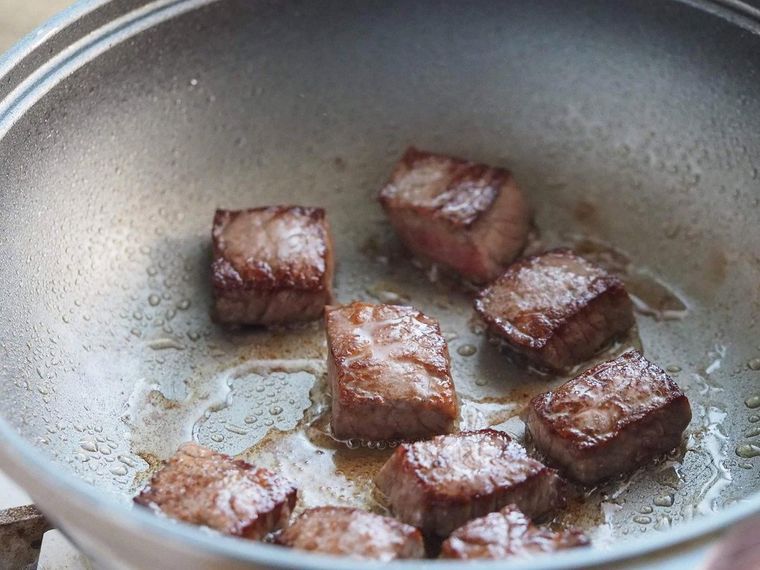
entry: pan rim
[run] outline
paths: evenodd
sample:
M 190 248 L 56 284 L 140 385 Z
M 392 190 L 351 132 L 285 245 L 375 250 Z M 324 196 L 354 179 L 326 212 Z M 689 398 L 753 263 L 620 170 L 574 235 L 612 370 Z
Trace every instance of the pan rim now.
M 0 464 L 20 478 L 27 473 L 35 473 L 39 481 L 68 495 L 67 500 L 84 504 L 114 521 L 123 520 L 135 527 L 185 546 L 190 550 L 201 547 L 205 552 L 235 561 L 266 564 L 272 567 L 355 569 L 355 561 L 340 557 L 302 553 L 269 545 L 209 534 L 189 525 L 168 520 L 105 498 L 101 492 L 68 472 L 56 470 L 53 462 L 21 436 L 4 417 L 0 417 Z M 535 568 L 538 560 L 546 570 L 594 566 L 630 560 L 703 539 L 760 511 L 760 490 L 740 502 L 710 516 L 702 516 L 656 536 L 637 538 L 609 550 L 597 550 L 591 547 L 556 555 L 538 557 L 526 562 L 489 561 L 470 563 L 472 568 L 508 567 L 515 570 Z M 38 81 L 32 76 L 43 68 L 31 69 L 0 103 L 0 138 L 36 101 L 34 94 L 42 95 L 71 71 L 62 72 L 61 65 L 72 61 L 65 52 L 80 42 L 94 46 L 114 31 L 107 26 L 112 20 L 71 44 L 62 46 L 43 65 L 50 64 L 48 81 Z M 81 0 L 28 35 L 0 58 L 0 83 L 6 80 L 28 56 L 55 38 L 56 34 L 97 9 L 116 4 L 115 0 Z M 118 30 L 119 38 L 125 39 L 186 12 L 219 0 L 155 0 L 136 3 L 137 7 L 121 15 L 128 24 Z M 738 0 L 674 0 L 751 29 L 756 34 L 760 34 L 760 10 Z M 391 567 L 453 568 L 459 566 L 455 561 L 392 561 Z M 102 52 L 86 50 L 73 54 L 78 60 L 77 68 Z M 30 81 L 29 89 L 22 88 L 25 81 Z

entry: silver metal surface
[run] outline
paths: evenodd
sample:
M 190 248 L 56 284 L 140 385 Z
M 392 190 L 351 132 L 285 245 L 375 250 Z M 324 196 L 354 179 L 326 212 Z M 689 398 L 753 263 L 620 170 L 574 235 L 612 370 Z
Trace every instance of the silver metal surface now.
M 373 198 L 407 144 L 510 166 L 535 206 L 543 243 L 580 243 L 579 236 L 625 252 L 631 285 L 681 300 L 686 317 L 669 321 L 638 315 L 638 333 L 647 357 L 669 368 L 689 396 L 696 414 L 683 449 L 666 461 L 594 491 L 562 519 L 590 528 L 598 547 L 541 560 L 546 568 L 594 567 L 678 544 L 684 560 L 698 552 L 693 541 L 759 509 L 754 409 L 760 403 L 758 347 L 760 150 L 759 41 L 753 13 L 725 3 L 543 0 L 530 3 L 159 1 L 82 2 L 0 60 L 0 243 L 3 248 L 0 373 L 0 460 L 59 527 L 99 563 L 119 568 L 351 567 L 350 563 L 219 537 L 131 509 L 129 499 L 157 464 L 188 438 L 271 465 L 309 484 L 299 459 L 258 442 L 289 442 L 319 415 L 323 334 L 318 324 L 288 332 L 224 331 L 209 321 L 209 235 L 212 210 L 286 202 L 326 206 L 337 239 L 337 299 L 376 298 L 390 289 L 441 320 L 454 354 L 454 377 L 469 421 L 495 423 L 519 432 L 517 413 L 525 399 L 548 384 L 514 367 L 471 324 L 470 294 L 443 278 L 434 283 L 402 253 Z M 334 492 L 305 499 L 348 503 L 365 500 L 365 475 L 350 475 Z M 332 451 L 324 469 L 373 462 Z M 475 355 L 458 354 L 464 344 L 476 347 Z

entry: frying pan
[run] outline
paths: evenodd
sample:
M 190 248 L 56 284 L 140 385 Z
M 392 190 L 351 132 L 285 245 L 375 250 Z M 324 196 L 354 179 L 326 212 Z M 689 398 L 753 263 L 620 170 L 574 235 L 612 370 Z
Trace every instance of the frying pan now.
M 515 368 L 484 336 L 471 314 L 471 291 L 413 265 L 390 231 L 373 197 L 407 144 L 511 167 L 536 209 L 537 248 L 561 243 L 575 245 L 621 272 L 639 301 L 638 331 L 622 344 L 635 344 L 672 373 L 691 399 L 695 415 L 681 450 L 631 476 L 585 492 L 560 519 L 589 529 L 597 546 L 528 562 L 497 563 L 500 568 L 646 567 L 654 564 L 692 567 L 716 532 L 760 509 L 757 433 L 760 279 L 760 95 L 760 12 L 741 2 L 664 1 L 403 2 L 143 0 L 83 1 L 33 34 L 0 61 L 0 240 L 3 250 L 1 321 L 0 446 L 1 467 L 24 485 L 47 515 L 101 566 L 112 568 L 351 568 L 355 563 L 222 537 L 131 508 L 130 497 L 181 441 L 189 439 L 272 466 L 300 481 L 303 504 L 359 504 L 379 509 L 371 494 L 371 476 L 388 449 L 340 449 L 325 438 L 324 343 L 320 323 L 288 331 L 224 330 L 209 320 L 209 232 L 213 209 L 287 203 L 326 206 L 335 232 L 338 300 L 399 298 L 440 319 L 453 354 L 453 372 L 467 425 L 496 425 L 521 437 L 520 408 L 528 397 L 561 381 Z M 451 567 L 431 560 L 413 567 Z

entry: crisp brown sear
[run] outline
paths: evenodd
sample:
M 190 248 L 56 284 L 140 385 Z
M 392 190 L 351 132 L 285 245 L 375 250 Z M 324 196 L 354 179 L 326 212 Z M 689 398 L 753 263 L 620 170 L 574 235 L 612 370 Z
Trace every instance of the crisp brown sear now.
M 386 561 L 397 559 L 422 558 L 424 554 L 424 547 L 421 533 L 416 528 L 399 522 L 392 518 L 378 515 L 354 508 L 325 506 L 307 510 L 276 538 L 278 544 L 302 550 L 367 559 Z
M 601 364 L 585 372 L 554 390 L 534 397 L 529 405 L 526 424 L 536 446 L 551 462 L 559 467 L 569 476 L 581 482 L 590 484 L 614 475 L 627 472 L 680 445 L 683 433 L 691 418 L 690 404 L 683 392 L 664 371 L 646 359 L 637 351 L 632 350 L 615 359 Z
M 448 349 L 437 321 L 411 307 L 354 302 L 348 305 L 327 308 L 325 317 L 328 349 L 328 374 L 332 395 L 332 412 L 331 425 L 334 436 L 340 439 L 387 440 L 412 440 L 450 432 L 455 429 L 458 416 L 458 403 L 451 375 Z
M 531 223 L 531 213 L 528 204 L 509 171 L 452 157 L 409 148 L 396 166 L 389 182 L 380 192 L 379 199 L 394 228 L 407 247 L 416 255 L 452 269 L 471 281 L 482 283 L 495 278 L 503 269 L 525 246 Z
M 538 517 L 564 504 L 564 483 L 554 470 L 529 457 L 524 449 L 504 433 L 488 429 L 436 437 L 430 440 L 400 445 L 375 478 L 380 491 L 385 494 L 395 515 L 404 522 L 420 528 L 424 533 L 444 537 L 469 520 L 497 510 L 512 502 L 532 517 Z
M 487 324 L 491 333 L 501 338 L 509 349 L 541 367 L 561 371 L 586 360 L 614 337 L 627 331 L 634 323 L 633 306 L 622 282 L 598 266 L 566 249 L 558 249 L 520 260 L 511 265 L 497 280 L 482 292 L 475 303 L 476 310 Z
M 237 211 L 217 210 L 214 218 L 212 234 L 213 248 L 212 283 L 215 302 L 215 319 L 222 323 L 244 325 L 265 325 L 319 319 L 326 304 L 330 302 L 334 263 L 329 226 L 323 209 L 294 206 L 274 206 Z
M 537 527 L 514 505 L 508 505 L 499 511 L 471 521 L 454 531 L 443 543 L 440 557 L 454 559 L 503 559 L 513 557 L 526 557 L 536 554 L 553 552 L 565 549 L 589 545 L 590 541 L 582 531 L 575 529 L 556 531 L 541 527 Z
M 156 472 L 149 483 L 134 500 L 138 504 L 149 507 L 170 517 L 191 524 L 204 525 L 223 533 L 250 539 L 260 539 L 266 534 L 286 526 L 297 499 L 297 490 L 291 482 L 263 468 L 257 468 L 243 461 L 218 453 L 194 443 L 184 443 L 163 468 Z

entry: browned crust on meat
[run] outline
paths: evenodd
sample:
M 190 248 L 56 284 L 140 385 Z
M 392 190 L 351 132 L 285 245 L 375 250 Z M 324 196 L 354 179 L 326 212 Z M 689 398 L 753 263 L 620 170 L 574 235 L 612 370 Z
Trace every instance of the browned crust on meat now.
M 363 558 L 383 560 L 410 558 L 421 558 L 424 554 L 422 535 L 418 529 L 390 517 L 379 515 L 355 508 L 331 506 L 324 506 L 305 510 L 291 525 L 276 537 L 276 543 L 284 546 L 331 554 L 357 556 Z
M 400 207 L 413 210 L 424 216 L 429 216 L 443 221 L 457 228 L 470 228 L 488 211 L 498 197 L 502 187 L 510 183 L 512 176 L 511 172 L 505 168 L 494 167 L 446 155 L 419 150 L 414 147 L 409 147 L 396 166 L 388 183 L 379 193 L 379 201 L 384 208 L 389 209 Z M 443 162 L 451 178 L 444 191 L 434 200 L 427 204 L 412 205 L 405 201 L 401 205 L 396 199 L 396 181 L 421 163 L 432 160 Z M 461 193 L 468 193 L 467 200 L 462 200 Z
M 324 208 L 282 205 L 236 210 L 217 209 L 214 216 L 212 234 L 213 259 L 212 266 L 212 285 L 217 294 L 227 294 L 237 291 L 259 291 L 274 292 L 279 290 L 288 289 L 313 293 L 330 289 L 334 270 L 333 248 L 329 224 Z M 235 263 L 226 257 L 223 236 L 224 229 L 238 217 L 250 214 L 266 214 L 274 217 L 283 216 L 299 216 L 316 231 L 322 242 L 319 262 L 298 270 L 287 264 L 274 268 L 267 264 L 249 260 L 244 263 Z
M 427 503 L 431 505 L 441 504 L 445 505 L 456 504 L 465 504 L 472 501 L 473 496 L 441 492 L 430 485 L 429 481 L 425 480 L 418 468 L 418 463 L 410 457 L 412 449 L 409 445 L 402 445 L 393 453 L 403 471 L 411 475 L 417 483 L 420 489 L 425 495 Z M 476 435 L 494 437 L 503 441 L 505 453 L 514 441 L 505 433 L 488 428 L 481 430 L 461 432 L 457 435 L 466 436 Z M 537 475 L 550 471 L 548 467 L 543 466 L 529 474 L 530 476 Z M 512 489 L 530 483 L 530 477 L 526 477 L 524 481 L 515 484 Z M 500 489 L 494 489 L 492 493 L 486 493 L 490 495 L 498 493 Z M 476 498 L 480 498 L 486 495 L 480 494 Z M 537 460 L 535 465 L 541 465 Z
M 537 527 L 514 505 L 508 505 L 501 510 L 473 520 L 457 529 L 443 542 L 440 557 L 452 559 L 503 559 L 513 557 L 529 556 L 534 554 L 590 545 L 588 537 L 579 529 L 573 528 L 557 531 Z
M 630 350 L 614 360 L 601 363 L 586 371 L 554 390 L 535 396 L 530 402 L 529 411 L 535 412 L 540 420 L 545 423 L 548 431 L 559 438 L 572 442 L 574 447 L 581 449 L 594 448 L 611 443 L 617 437 L 618 433 L 630 425 L 649 419 L 652 413 L 674 404 L 679 405 L 684 404 L 690 409 L 688 399 L 678 385 L 658 366 L 645 358 L 638 351 Z M 575 433 L 567 415 L 549 423 L 544 420 L 550 413 L 553 400 L 563 400 L 572 406 L 572 401 L 564 395 L 574 384 L 583 383 L 610 369 L 628 365 L 636 366 L 636 374 L 640 376 L 646 375 L 658 379 L 664 385 L 665 400 L 661 405 L 644 407 L 631 414 L 625 414 L 621 421 L 617 421 L 617 428 L 614 433 L 608 433 L 601 439 L 597 437 L 580 440 Z
M 416 429 L 404 428 L 393 429 L 389 426 L 384 440 L 412 440 L 453 431 L 459 414 L 456 394 L 450 371 L 450 355 L 438 321 L 411 307 L 374 305 L 366 303 L 356 302 L 348 305 L 325 307 L 326 329 L 329 353 L 328 363 L 333 399 L 332 427 L 335 436 L 341 438 L 379 439 L 373 436 L 374 429 L 370 425 L 366 431 L 348 433 L 341 415 L 356 417 L 369 416 L 388 406 L 406 408 L 408 413 L 419 417 L 424 412 L 431 412 L 425 415 L 426 422 L 418 422 Z M 387 318 L 411 318 L 429 328 L 425 346 L 407 348 L 403 354 L 388 355 L 388 364 L 395 360 L 404 360 L 420 366 L 428 376 L 430 388 L 425 395 L 425 400 L 420 400 L 418 395 L 403 401 L 391 398 L 381 388 L 376 391 L 372 389 L 384 380 L 390 383 L 397 381 L 387 369 L 378 369 L 377 363 L 366 356 L 358 356 L 339 331 L 331 335 L 333 328 L 337 329 L 336 315 L 341 314 L 355 326 L 372 325 L 372 320 L 358 322 L 363 310 L 372 310 L 372 317 L 376 317 L 378 311 L 384 310 L 391 314 L 383 314 Z M 400 346 L 411 341 L 400 339 Z
M 505 433 L 490 429 L 462 432 L 454 436 L 439 436 L 428 442 L 401 445 L 381 469 L 376 478 L 377 487 L 390 498 L 393 509 L 402 520 L 420 526 L 424 532 L 443 536 L 470 518 L 478 517 L 512 502 L 516 502 L 532 516 L 539 517 L 564 504 L 566 483 L 557 475 L 556 471 L 529 457 L 526 452 Z M 481 444 L 484 438 L 497 439 L 502 445 L 502 452 L 509 463 L 493 466 L 494 457 L 490 454 L 485 464 L 464 467 L 472 473 L 492 473 L 493 477 L 473 485 L 460 481 L 439 479 L 432 469 L 425 467 L 425 456 L 430 450 L 422 451 L 423 455 L 419 460 L 413 452 L 414 445 L 434 443 L 445 437 L 465 438 L 476 435 L 479 439 L 472 442 L 473 447 Z M 516 477 L 514 472 L 507 475 L 504 471 L 517 456 L 525 469 Z M 482 451 L 476 446 L 473 451 L 476 456 Z M 420 514 L 411 515 L 409 508 Z M 398 490 L 402 491 L 402 495 L 395 495 Z
M 208 449 L 194 443 L 187 443 L 182 445 L 174 456 L 154 474 L 147 486 L 133 499 L 135 503 L 161 512 L 167 516 L 188 523 L 207 526 L 223 533 L 250 539 L 260 539 L 268 532 L 279 529 L 286 524 L 297 500 L 297 489 L 291 482 L 264 468 L 257 468 L 246 462 Z
M 499 317 L 495 311 L 489 310 L 489 298 L 495 288 L 504 287 L 515 280 L 522 268 L 530 268 L 541 261 L 542 257 L 549 255 L 564 257 L 571 261 L 580 259 L 590 267 L 594 265 L 567 248 L 559 248 L 525 258 L 510 265 L 497 280 L 481 292 L 475 301 L 475 309 L 486 324 L 491 333 L 501 338 L 508 347 L 535 362 L 556 370 L 560 370 L 571 364 L 589 358 L 600 346 L 572 347 L 582 353 L 581 358 L 573 358 L 571 362 L 565 362 L 558 354 L 566 332 L 598 311 L 614 310 L 615 314 L 607 337 L 611 338 L 628 330 L 635 322 L 633 315 L 633 306 L 623 283 L 618 277 L 607 273 L 599 268 L 600 275 L 593 279 L 586 291 L 568 304 L 542 312 L 526 313 L 522 323 L 522 329 L 509 319 Z M 574 352 L 569 348 L 568 353 Z
M 646 463 L 656 456 L 677 447 L 691 419 L 691 410 L 689 400 L 677 384 L 659 367 L 645 358 L 638 351 L 630 350 L 614 360 L 602 363 L 576 377 L 555 390 L 535 396 L 530 402 L 526 417 L 527 428 L 539 448 L 549 445 L 553 448 L 560 446 L 566 452 L 558 457 L 548 449 L 544 450 L 549 462 L 559 466 L 575 479 L 591 483 Z M 584 386 L 590 382 L 602 384 L 615 374 L 624 375 L 626 366 L 632 382 L 639 378 L 647 379 L 653 384 L 658 383 L 662 386 L 656 388 L 658 401 L 649 400 L 646 405 L 637 407 L 635 411 L 627 410 L 616 420 L 613 429 L 607 428 L 603 433 L 583 434 L 571 423 L 574 414 L 584 410 L 584 404 L 572 396 L 571 390 L 578 385 Z M 611 460 L 611 465 L 605 465 L 596 458 Z M 613 470 L 612 465 L 621 467 Z

